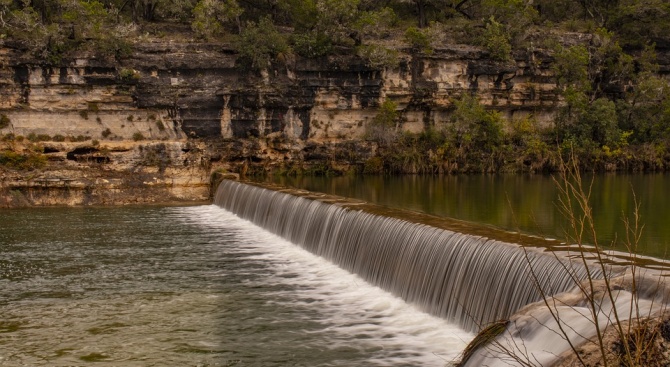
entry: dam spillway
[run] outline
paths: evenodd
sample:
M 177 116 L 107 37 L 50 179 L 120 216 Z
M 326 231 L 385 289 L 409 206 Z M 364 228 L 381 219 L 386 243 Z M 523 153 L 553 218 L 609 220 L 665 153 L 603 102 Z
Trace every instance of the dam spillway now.
M 533 249 L 525 249 L 518 245 L 471 234 L 457 232 L 355 209 L 351 206 L 338 205 L 244 183 L 224 180 L 219 186 L 215 195 L 215 204 L 329 261 L 433 315 L 444 318 L 459 325 L 466 330 L 474 331 L 491 322 L 506 318 L 525 305 L 542 299 L 543 294 L 552 295 L 572 289 L 577 281 L 587 277 L 587 269 L 579 263 Z

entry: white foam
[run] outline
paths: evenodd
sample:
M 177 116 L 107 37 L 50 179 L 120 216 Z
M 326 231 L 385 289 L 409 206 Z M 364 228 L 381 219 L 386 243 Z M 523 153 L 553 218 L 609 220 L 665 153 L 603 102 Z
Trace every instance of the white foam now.
M 267 262 L 274 270 L 273 274 L 263 282 L 289 285 L 291 303 L 308 305 L 328 319 L 329 331 L 339 336 L 334 338 L 331 348 L 353 346 L 371 351 L 371 365 L 404 365 L 443 366 L 457 357 L 474 335 L 444 320 L 424 313 L 387 292 L 368 284 L 364 280 L 309 252 L 219 207 L 213 205 L 174 209 L 190 213 L 181 218 L 211 231 L 224 230 L 228 233 L 232 231 L 241 244 L 234 250 L 249 257 Z M 391 356 L 375 352 L 389 349 L 399 351 Z
M 541 305 L 530 309 L 525 313 L 521 312 L 512 317 L 510 324 L 505 332 L 498 336 L 492 343 L 476 352 L 465 366 L 473 366 L 508 367 L 515 366 L 546 366 L 554 364 L 559 356 L 570 350 L 570 345 L 566 340 L 566 336 L 572 344 L 578 346 L 595 336 L 596 332 L 594 318 L 590 309 L 586 307 L 572 305 L 568 306 L 558 305 L 552 307 L 554 315 L 559 315 L 562 331 L 549 308 Z M 601 330 L 614 324 L 613 315 L 613 309 L 617 311 L 621 321 L 627 320 L 636 313 L 630 309 L 635 305 L 642 316 L 654 314 L 666 306 L 646 299 L 638 299 L 634 303 L 632 293 L 625 291 L 614 292 L 615 302 L 614 306 L 607 298 L 603 298 L 597 314 L 598 324 Z M 580 295 L 577 289 L 573 294 Z

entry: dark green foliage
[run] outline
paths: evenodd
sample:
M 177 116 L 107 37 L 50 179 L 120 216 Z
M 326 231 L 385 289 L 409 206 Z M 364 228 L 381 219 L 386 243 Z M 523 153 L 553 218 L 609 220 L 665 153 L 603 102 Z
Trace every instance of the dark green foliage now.
M 364 11 L 359 13 L 358 18 L 354 24 L 354 28 L 364 42 L 366 39 L 377 39 L 390 36 L 393 28 L 398 26 L 398 17 L 392 9 L 387 7 L 378 10 Z
M 384 162 L 382 158 L 378 156 L 375 156 L 365 161 L 363 171 L 364 174 L 380 174 L 384 173 Z
M 404 35 L 406 42 L 408 42 L 413 49 L 430 55 L 433 51 L 431 44 L 431 40 L 427 33 L 420 29 L 415 27 L 409 27 L 406 31 Z
M 242 59 L 250 63 L 252 68 L 258 70 L 264 69 L 268 67 L 272 61 L 288 50 L 288 44 L 285 36 L 279 32 L 269 17 L 264 17 L 257 24 L 252 22 L 241 32 L 238 42 L 236 42 L 236 48 Z
M 491 17 L 485 26 L 485 30 L 482 39 L 482 45 L 489 51 L 491 59 L 503 61 L 509 60 L 511 56 L 512 47 L 510 43 L 510 38 L 507 32 L 501 23 L 497 22 L 494 17 Z
M 27 137 L 27 139 L 31 142 L 40 142 L 49 141 L 52 139 L 51 136 L 50 136 L 46 134 L 40 134 L 38 135 L 34 133 L 30 133 Z
M 0 14 L 2 18 L 0 25 L 0 30 L 10 38 L 14 39 L 26 45 L 38 56 L 43 58 L 49 64 L 60 64 L 64 57 L 72 56 L 72 52 L 82 50 L 94 52 L 98 57 L 124 57 L 130 53 L 130 41 L 128 37 L 132 28 L 115 16 L 104 3 L 97 1 L 84 1 L 80 0 L 70 1 L 47 0 L 29 2 L 14 2 L 6 1 L 0 2 Z
M 235 0 L 200 0 L 193 10 L 193 19 L 191 26 L 198 37 L 205 39 L 211 39 L 220 35 L 225 32 L 226 28 L 232 28 L 234 24 L 239 28 L 239 17 L 244 11 Z
M 617 34 L 623 44 L 630 47 L 641 48 L 646 46 L 650 43 L 666 42 L 670 33 L 670 3 L 663 0 L 627 0 L 620 2 L 619 6 L 611 14 L 607 22 L 608 28 Z
M 385 100 L 380 107 L 378 113 L 370 124 L 366 128 L 366 135 L 367 139 L 374 141 L 383 146 L 388 146 L 393 143 L 397 136 L 396 130 L 396 126 L 399 116 L 397 109 L 398 107 L 396 103 L 390 100 Z
M 89 136 L 79 135 L 77 136 L 68 136 L 67 139 L 72 142 L 83 142 L 89 140 L 90 138 Z
M 1 114 L 0 117 L 0 129 L 5 128 L 9 126 L 11 122 L 8 116 L 4 114 Z
M 469 95 L 464 95 L 459 99 L 454 102 L 455 110 L 452 116 L 453 125 L 450 130 L 455 139 L 454 143 L 461 149 L 469 149 L 475 146 L 486 152 L 492 152 L 503 143 L 503 137 L 502 124 L 503 120 L 499 113 L 485 110 L 477 98 Z
M 316 31 L 311 31 L 309 32 L 296 34 L 292 36 L 293 49 L 298 55 L 309 58 L 313 58 L 323 56 L 329 54 L 332 49 L 332 43 L 330 38 L 324 34 Z
M 655 142 L 670 141 L 670 86 L 666 80 L 652 73 L 644 72 L 637 76 L 635 87 L 627 93 L 627 99 L 617 101 L 617 108 L 619 115 L 620 126 L 623 130 L 632 132 L 631 143 L 639 144 Z
M 136 81 L 140 79 L 140 73 L 132 69 L 126 68 L 122 68 L 124 69 L 119 70 L 118 75 L 119 79 L 123 82 L 131 83 Z
M 9 150 L 0 151 L 0 167 L 18 170 L 30 170 L 42 168 L 46 165 L 47 159 L 45 155 L 38 152 L 19 153 Z
M 616 108 L 614 102 L 605 98 L 600 98 L 590 103 L 588 103 L 583 106 L 575 107 L 575 111 L 568 116 L 564 114 L 559 117 L 566 120 L 558 125 L 558 132 L 560 137 L 571 144 L 577 149 L 585 149 L 588 151 L 605 146 L 612 147 L 621 139 L 621 132 L 618 127 Z
M 391 49 L 378 45 L 362 45 L 357 48 L 357 54 L 362 58 L 366 60 L 368 65 L 373 68 L 378 69 L 392 68 L 397 66 L 399 63 L 399 53 L 397 50 Z

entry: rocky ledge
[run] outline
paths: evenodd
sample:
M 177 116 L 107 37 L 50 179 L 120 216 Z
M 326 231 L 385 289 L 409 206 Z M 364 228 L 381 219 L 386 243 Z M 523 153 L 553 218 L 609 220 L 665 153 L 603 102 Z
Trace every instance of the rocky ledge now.
M 557 106 L 563 102 L 556 92 L 549 53 L 537 49 L 514 53 L 514 60 L 493 62 L 485 51 L 472 46 L 446 45 L 429 54 L 400 50 L 398 67 L 380 70 L 369 67 L 360 57 L 350 54 L 311 59 L 288 57 L 260 72 L 246 69 L 230 46 L 223 44 L 187 43 L 162 39 L 135 44 L 133 56 L 120 60 L 108 59 L 85 53 L 51 66 L 17 45 L 0 43 L 0 155 L 0 194 L 0 205 L 31 204 L 90 204 L 207 199 L 212 172 L 224 171 L 242 174 L 265 172 L 314 172 L 359 170 L 379 150 L 376 142 L 366 140 L 366 131 L 384 101 L 393 101 L 399 116 L 397 130 L 416 133 L 450 124 L 454 98 L 465 93 L 475 93 L 486 109 L 498 111 L 508 119 L 532 115 L 539 124 L 550 125 Z M 28 159 L 32 153 L 46 157 L 44 164 L 22 166 L 11 159 Z M 9 157 L 10 152 L 24 158 Z

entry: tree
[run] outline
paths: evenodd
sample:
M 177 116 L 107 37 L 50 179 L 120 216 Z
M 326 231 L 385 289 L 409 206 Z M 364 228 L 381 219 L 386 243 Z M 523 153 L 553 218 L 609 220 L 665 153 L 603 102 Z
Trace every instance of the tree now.
M 476 6 L 477 0 L 400 0 L 405 2 L 409 2 L 414 6 L 419 28 L 424 28 L 428 26 L 431 20 L 431 15 L 448 15 L 459 14 L 468 19 L 472 19 L 473 10 L 478 7 Z
M 392 9 L 387 7 L 381 9 L 361 12 L 354 25 L 354 29 L 358 34 L 358 36 L 363 43 L 368 38 L 375 39 L 385 38 L 390 35 L 392 28 L 396 26 L 398 22 L 398 17 Z
M 666 44 L 670 41 L 670 10 L 670 3 L 664 0 L 619 0 L 619 5 L 609 18 L 607 27 L 610 31 L 615 32 L 620 39 L 622 44 L 628 47 L 632 47 L 642 49 L 651 43 Z
M 452 133 L 453 138 L 460 148 L 469 149 L 474 147 L 478 150 L 491 153 L 503 143 L 502 117 L 498 112 L 492 111 L 487 111 L 480 103 L 479 98 L 465 94 L 458 99 L 454 101 L 455 109 L 451 117 L 451 121 L 453 122 Z
M 269 66 L 271 61 L 275 59 L 281 54 L 287 52 L 288 48 L 288 44 L 286 39 L 277 29 L 269 17 L 262 17 L 258 23 L 249 22 L 246 28 L 242 31 L 236 44 L 236 48 L 242 59 L 249 61 L 252 69 L 259 70 L 265 69 Z
M 626 92 L 625 99 L 618 102 L 619 119 L 621 128 L 632 132 L 632 142 L 639 144 L 666 141 L 670 141 L 670 83 L 664 78 L 658 75 L 658 66 L 656 62 L 657 56 L 652 47 L 647 47 L 640 57 L 635 61 L 639 72 L 635 75 L 633 84 Z
M 242 13 L 242 9 L 235 0 L 200 0 L 194 8 L 193 13 L 194 18 L 191 26 L 198 36 L 205 39 L 210 39 L 222 34 L 226 27 L 236 23 L 239 31 L 239 17 Z
M 397 123 L 400 116 L 399 116 L 397 103 L 387 99 L 380 106 L 377 114 L 371 123 L 366 126 L 366 135 L 367 139 L 374 141 L 382 146 L 387 147 L 391 145 L 397 138 Z
M 351 46 L 356 42 L 352 36 L 352 29 L 359 16 L 358 8 L 359 0 L 316 0 L 316 6 L 318 17 L 315 26 L 317 33 L 328 35 L 334 44 L 347 46 Z
M 492 59 L 502 61 L 510 60 L 512 48 L 509 35 L 502 24 L 496 21 L 493 15 L 486 24 L 483 39 L 483 45 L 489 53 Z
M 288 0 L 290 11 L 295 27 L 296 32 L 293 36 L 294 49 L 299 54 L 305 57 L 318 57 L 330 53 L 335 45 L 352 47 L 361 43 L 361 30 L 368 28 L 365 20 L 359 21 L 360 14 L 358 8 L 359 0 Z

